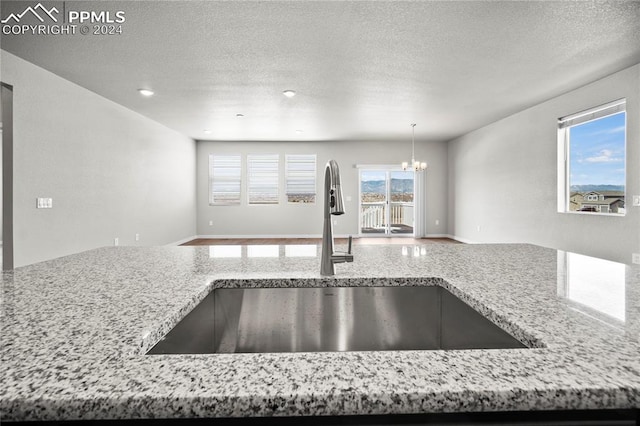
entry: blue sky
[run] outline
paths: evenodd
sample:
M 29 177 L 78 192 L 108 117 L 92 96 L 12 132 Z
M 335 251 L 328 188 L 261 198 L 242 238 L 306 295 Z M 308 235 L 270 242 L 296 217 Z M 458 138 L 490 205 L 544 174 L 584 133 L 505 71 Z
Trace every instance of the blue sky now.
M 615 185 L 625 185 L 625 113 L 620 113 L 579 125 L 570 128 L 570 185 L 602 184 Z

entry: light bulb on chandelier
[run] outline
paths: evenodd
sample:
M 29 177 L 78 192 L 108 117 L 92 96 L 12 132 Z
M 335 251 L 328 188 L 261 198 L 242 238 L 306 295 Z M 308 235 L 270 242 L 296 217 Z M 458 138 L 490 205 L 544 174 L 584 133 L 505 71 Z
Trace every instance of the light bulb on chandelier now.
M 412 169 L 417 172 L 426 170 L 427 166 L 427 162 L 422 162 L 415 160 L 415 129 L 416 123 L 411 123 L 412 131 L 412 153 L 411 162 L 402 162 L 402 170 L 406 171 Z M 411 168 L 410 166 L 411 163 Z

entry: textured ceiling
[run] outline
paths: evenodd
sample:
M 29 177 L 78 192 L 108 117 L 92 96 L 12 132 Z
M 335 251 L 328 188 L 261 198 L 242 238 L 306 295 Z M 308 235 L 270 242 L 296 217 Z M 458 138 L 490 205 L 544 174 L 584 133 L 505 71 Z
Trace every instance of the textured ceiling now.
M 640 62 L 640 1 L 594 1 L 427 1 L 423 2 L 341 1 L 320 2 L 232 1 L 66 2 L 65 9 L 123 11 L 127 15 L 120 35 L 2 36 L 2 48 L 195 139 L 228 140 L 399 140 L 410 138 L 410 123 L 417 123 L 416 138 L 446 140 Z M 36 2 L 2 2 L 2 18 Z M 143 99 L 135 89 L 149 86 L 157 95 Z M 294 89 L 298 95 L 290 99 L 281 95 L 284 89 Z

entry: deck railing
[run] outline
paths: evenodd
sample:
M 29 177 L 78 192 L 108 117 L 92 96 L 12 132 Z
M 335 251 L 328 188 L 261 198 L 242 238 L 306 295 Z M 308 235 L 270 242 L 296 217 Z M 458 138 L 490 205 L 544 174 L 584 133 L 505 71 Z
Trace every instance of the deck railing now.
M 386 202 L 378 202 L 376 203 L 362 203 L 361 216 L 361 227 L 364 228 L 380 229 L 386 226 L 386 220 L 385 216 Z M 413 203 L 391 203 L 390 216 L 390 223 L 409 226 L 413 226 Z

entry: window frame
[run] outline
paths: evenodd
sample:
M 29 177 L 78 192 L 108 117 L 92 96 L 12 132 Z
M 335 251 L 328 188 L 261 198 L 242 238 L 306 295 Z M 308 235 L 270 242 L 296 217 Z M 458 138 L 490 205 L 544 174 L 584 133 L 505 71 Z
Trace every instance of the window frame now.
M 557 164 L 558 168 L 557 209 L 558 213 L 565 213 L 583 215 L 617 217 L 626 217 L 627 201 L 627 168 L 628 157 L 627 140 L 628 120 L 626 108 L 626 97 L 617 100 L 562 117 L 557 119 L 557 137 L 558 159 Z M 610 211 L 602 214 L 597 206 L 597 212 L 589 212 L 577 210 L 570 210 L 571 197 L 570 164 L 571 155 L 570 148 L 570 129 L 577 126 L 619 114 L 624 114 L 624 187 L 625 213 L 615 213 Z M 585 193 L 585 201 L 588 201 Z
M 240 205 L 242 198 L 242 155 L 234 153 L 219 153 L 221 154 L 209 153 L 209 206 L 219 206 Z M 237 157 L 238 177 L 237 175 L 238 195 L 236 200 L 226 201 L 216 201 L 214 188 L 215 182 L 215 157 Z
M 285 195 L 287 204 L 298 205 L 312 205 L 316 204 L 318 194 L 317 187 L 318 176 L 317 175 L 318 171 L 317 162 L 317 154 L 285 154 L 284 173 L 284 195 Z M 290 159 L 293 157 L 313 157 L 313 201 L 307 202 L 300 202 L 290 201 L 289 196 L 290 193 L 289 188 L 289 171 L 290 173 L 289 164 L 291 163 Z M 312 194 L 310 193 L 303 193 L 297 192 L 303 194 Z
M 280 154 L 264 154 L 247 154 L 246 161 L 246 174 L 247 178 L 246 185 L 246 201 L 248 206 L 255 206 L 278 205 L 280 204 L 280 180 L 281 176 L 280 171 Z M 275 158 L 275 194 L 274 194 L 271 202 L 252 202 L 251 196 L 254 191 L 252 191 L 252 168 L 251 163 L 253 159 L 259 158 L 260 157 L 271 157 Z

